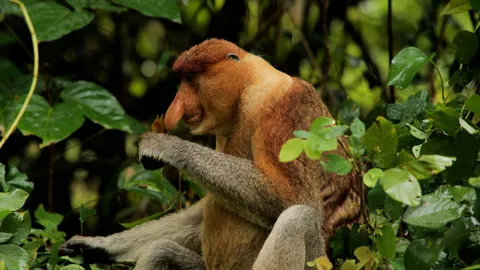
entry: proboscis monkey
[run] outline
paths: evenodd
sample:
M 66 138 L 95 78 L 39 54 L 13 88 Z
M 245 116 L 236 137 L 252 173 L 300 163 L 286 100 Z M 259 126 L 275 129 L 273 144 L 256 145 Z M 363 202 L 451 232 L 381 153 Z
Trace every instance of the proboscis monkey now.
M 165 126 L 171 131 L 181 118 L 190 128 L 192 134 L 215 134 L 217 151 L 171 135 L 154 133 L 143 133 L 139 146 L 139 156 L 153 158 L 181 169 L 200 182 L 208 192 L 204 198 L 189 208 L 123 232 L 104 237 L 73 237 L 59 249 L 66 254 L 76 254 L 83 248 L 84 259 L 95 261 L 136 262 L 136 269 L 289 269 L 305 269 L 307 261 L 326 255 L 326 243 L 336 228 L 343 225 L 349 225 L 361 219 L 360 202 L 361 182 L 355 171 L 344 177 L 323 171 L 318 161 L 312 161 L 303 154 L 295 161 L 284 163 L 279 162 L 279 152 L 283 144 L 292 137 L 295 130 L 307 130 L 314 118 L 331 115 L 311 84 L 281 72 L 259 57 L 249 53 L 226 40 L 210 39 L 180 54 L 172 69 L 181 75 L 181 82 L 177 95 L 165 114 Z M 345 150 L 339 149 L 336 153 L 346 157 Z

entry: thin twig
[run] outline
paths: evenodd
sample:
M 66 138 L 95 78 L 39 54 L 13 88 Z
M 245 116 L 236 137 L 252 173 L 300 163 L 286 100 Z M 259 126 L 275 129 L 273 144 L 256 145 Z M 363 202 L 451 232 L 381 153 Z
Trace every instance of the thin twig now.
M 34 55 L 34 61 L 33 76 L 31 85 L 29 91 L 25 100 L 19 112 L 14 121 L 5 135 L 0 142 L 0 150 L 6 141 L 16 128 L 21 118 L 25 112 L 28 105 L 32 97 L 37 83 L 38 75 L 39 58 L 38 49 L 38 42 L 34 28 L 27 10 L 22 2 L 18 0 L 9 0 L 12 2 L 20 6 L 21 9 L 24 16 L 25 21 L 31 34 L 32 43 Z
M 390 66 L 393 59 L 394 48 L 393 50 L 393 26 L 392 22 L 393 18 L 392 5 L 392 0 L 388 0 L 388 14 L 387 18 L 388 32 L 388 39 L 389 59 L 389 64 Z M 392 85 L 389 86 L 390 103 L 395 103 L 395 87 Z

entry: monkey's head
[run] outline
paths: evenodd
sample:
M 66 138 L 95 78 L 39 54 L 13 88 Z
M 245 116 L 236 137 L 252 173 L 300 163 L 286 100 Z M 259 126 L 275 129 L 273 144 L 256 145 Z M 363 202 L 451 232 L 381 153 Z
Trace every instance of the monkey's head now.
M 190 127 L 192 134 L 211 134 L 228 130 L 237 113 L 239 101 L 242 92 L 250 83 L 251 76 L 247 75 L 251 72 L 248 61 L 250 54 L 232 43 L 224 40 L 209 39 L 181 54 L 174 63 L 173 70 L 180 74 L 181 82 L 177 93 L 165 115 L 165 125 L 168 131 L 174 129 L 181 118 L 185 124 Z

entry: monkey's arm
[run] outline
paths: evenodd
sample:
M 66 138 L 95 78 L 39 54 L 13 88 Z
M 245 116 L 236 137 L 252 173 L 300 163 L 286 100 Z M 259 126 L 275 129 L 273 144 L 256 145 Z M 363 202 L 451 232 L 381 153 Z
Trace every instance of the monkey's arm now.
M 177 213 L 171 214 L 160 219 L 148 222 L 131 229 L 105 237 L 90 237 L 74 236 L 62 245 L 59 249 L 59 253 L 72 256 L 79 254 L 83 250 L 82 254 L 85 261 L 90 262 L 104 263 L 117 262 L 132 262 L 136 261 L 142 256 L 150 252 L 152 248 L 158 240 L 170 240 L 175 242 L 186 248 L 190 249 L 201 254 L 201 244 L 200 233 L 203 216 L 203 199 L 190 207 Z
M 272 193 L 273 188 L 267 185 L 273 181 L 265 181 L 267 177 L 259 170 L 255 166 L 252 161 L 221 153 L 214 150 L 174 136 L 155 133 L 144 133 L 142 137 L 139 146 L 140 157 L 148 157 L 163 161 L 183 170 L 196 179 L 220 199 L 235 202 L 226 204 L 239 207 L 239 214 L 247 214 L 247 218 L 260 225 L 270 227 L 275 221 L 278 216 L 287 206 L 284 200 L 277 194 Z

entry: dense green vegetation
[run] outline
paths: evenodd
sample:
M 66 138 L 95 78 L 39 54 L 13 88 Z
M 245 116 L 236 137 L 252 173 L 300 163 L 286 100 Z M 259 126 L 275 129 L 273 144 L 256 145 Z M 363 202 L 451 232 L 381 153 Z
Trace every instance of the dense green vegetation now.
M 476 0 L 426 1 L 406 0 L 392 4 L 387 0 L 339 1 L 294 1 L 286 7 L 278 1 L 256 1 L 192 0 L 186 1 L 68 0 L 64 1 L 20 0 L 0 0 L 0 187 L 0 269 L 97 269 L 103 266 L 82 264 L 82 259 L 57 255 L 57 248 L 72 234 L 108 234 L 189 206 L 204 194 L 194 182 L 170 167 L 153 172 L 144 170 L 137 161 L 135 139 L 147 129 L 156 115 L 164 112 L 176 89 L 179 80 L 171 71 L 171 63 L 180 52 L 209 37 L 226 38 L 266 58 L 279 69 L 308 81 L 314 85 L 336 118 L 317 118 L 308 130 L 295 132 L 279 154 L 280 161 L 289 162 L 303 153 L 320 162 L 327 171 L 341 175 L 354 170 L 361 172 L 365 191 L 365 223 L 338 229 L 331 242 L 332 256 L 308 263 L 315 269 L 480 269 L 480 35 L 479 20 L 480 2 Z M 209 145 L 211 138 L 191 137 L 182 126 L 174 134 Z M 348 159 L 324 152 L 343 146 L 349 153 Z M 347 136 L 349 145 L 338 144 L 339 136 Z M 130 265 L 115 265 L 112 269 L 130 269 Z

